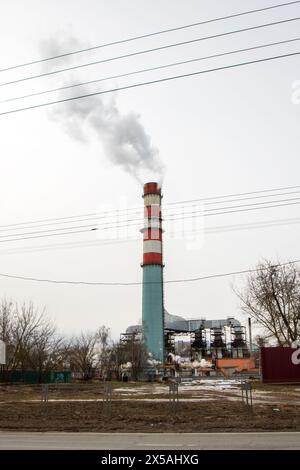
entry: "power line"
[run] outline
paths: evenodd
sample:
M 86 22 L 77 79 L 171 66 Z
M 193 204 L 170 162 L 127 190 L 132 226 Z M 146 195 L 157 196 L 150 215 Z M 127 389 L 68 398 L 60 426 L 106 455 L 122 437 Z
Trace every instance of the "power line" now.
M 210 234 L 227 232 L 228 231 L 236 231 L 253 229 L 260 228 L 266 228 L 283 225 L 287 225 L 296 224 L 300 223 L 300 218 L 290 218 L 286 219 L 276 219 L 265 221 L 261 221 L 252 223 L 242 224 L 237 224 L 218 226 L 204 228 L 204 232 Z
M 105 230 L 110 230 L 137 226 L 142 224 L 144 220 L 138 219 L 129 219 L 125 223 L 109 225 L 107 224 L 101 224 L 105 227 L 100 228 L 99 224 L 87 230 L 83 230 L 67 232 L 53 233 L 47 233 L 53 230 L 45 230 L 45 231 L 17 234 L 13 235 L 19 238 L 8 238 L 12 235 L 1 236 L 0 238 L 6 238 L 5 240 L 0 240 L 0 243 L 46 237 L 59 236 L 71 234 L 83 233 L 88 231 Z M 202 217 L 220 215 L 242 212 L 288 206 L 300 204 L 300 200 L 296 202 L 288 202 L 281 204 L 277 204 L 257 207 L 257 205 L 267 203 L 260 203 L 254 204 L 256 207 L 247 207 L 249 204 L 237 206 L 230 206 L 226 208 L 221 212 L 211 212 L 222 209 L 211 209 L 200 211 L 196 211 L 190 215 L 184 215 L 180 217 L 170 217 L 162 220 L 166 222 Z M 57 232 L 61 230 L 68 230 L 66 229 L 56 229 L 53 231 Z M 232 208 L 235 208 L 234 210 L 224 210 Z M 291 198 L 292 201 L 296 199 L 300 198 Z M 199 212 L 202 212 L 198 215 L 194 215 Z M 87 225 L 86 227 L 91 227 L 91 225 Z M 34 233 L 38 233 L 38 235 L 34 235 Z M 236 209 L 236 208 L 241 207 L 241 209 Z M 180 214 L 174 214 L 175 216 Z M 83 228 L 86 226 L 80 226 Z M 28 236 L 26 235 L 33 235 L 33 236 Z
M 106 245 L 123 243 L 132 242 L 140 242 L 142 239 L 135 237 L 132 237 L 124 239 L 116 238 L 111 238 L 92 240 L 71 241 L 63 243 L 55 243 L 43 245 L 35 245 L 19 247 L 18 248 L 2 249 L 0 251 L 0 255 L 12 255 L 22 253 L 28 253 L 44 251 L 55 249 L 67 249 L 93 247 L 99 245 Z
M 4 241 L 15 241 L 25 239 L 23 238 L 9 238 L 12 237 L 21 237 L 26 236 L 26 239 L 35 238 L 39 238 L 41 234 L 47 234 L 45 236 L 70 234 L 83 232 L 93 230 L 108 230 L 142 225 L 144 219 L 140 218 L 136 218 L 127 220 L 112 222 L 108 222 L 59 228 L 49 229 L 38 231 L 18 233 L 13 235 L 9 234 L 0 236 L 0 239 L 7 239 L 5 240 L 0 240 L 0 243 Z M 289 205 L 299 204 L 300 202 L 300 198 L 290 198 L 276 201 L 272 201 L 246 204 L 242 205 L 232 206 L 202 210 L 195 210 L 192 212 L 182 214 L 178 213 L 171 214 L 162 220 L 165 222 L 180 220 L 198 217 L 231 213 L 259 209 L 278 207 Z M 77 229 L 89 229 L 87 230 L 82 230 L 74 232 L 66 232 L 66 230 L 75 230 Z M 39 235 L 36 237 L 28 237 L 28 235 Z M 277 204 L 265 206 L 266 204 L 270 204 L 274 202 Z M 61 233 L 50 234 L 48 232 L 59 232 Z M 232 211 L 227 209 L 241 209 Z M 256 206 L 250 208 L 248 206 Z M 292 201 L 299 201 L 298 202 L 292 202 Z
M 274 42 L 256 46 L 239 49 L 222 53 L 215 54 L 198 58 L 195 58 L 183 61 L 176 62 L 158 66 L 137 70 L 130 72 L 114 75 L 92 80 L 87 81 L 75 84 L 63 86 L 42 91 L 5 99 L 0 101 L 0 103 L 4 103 L 28 98 L 42 95 L 54 92 L 61 91 L 74 88 L 76 87 L 88 85 L 101 82 L 119 78 L 122 78 L 134 75 L 168 68 L 176 66 L 183 65 L 209 59 L 221 57 L 234 54 L 239 53 L 265 48 L 277 45 L 281 45 L 298 41 L 300 40 L 300 37 L 299 37 L 286 40 Z
M 62 232 L 67 230 L 84 229 L 88 228 L 96 230 L 95 223 L 93 224 L 81 225 L 69 227 L 57 228 L 43 230 L 39 231 L 27 232 L 19 234 L 14 234 L 14 236 L 19 236 L 37 234 L 42 234 L 48 232 L 58 232 L 58 231 Z M 7 238 L 12 236 L 12 234 L 7 234 L 9 235 L 0 235 L 0 239 Z
M 300 17 L 296 17 L 287 19 L 269 23 L 249 27 L 217 34 L 194 39 L 186 41 L 182 41 L 177 43 L 173 43 L 157 47 L 134 52 L 121 55 L 109 58 L 86 63 L 51 71 L 45 72 L 44 73 L 21 78 L 14 80 L 2 83 L 0 83 L 0 86 L 5 86 L 21 82 L 52 75 L 78 69 L 100 64 L 122 59 L 150 53 L 165 50 L 171 48 L 185 45 L 207 40 L 214 39 L 240 33 L 259 29 L 300 20 Z
M 233 202 L 237 202 L 242 201 L 267 198 L 274 197 L 279 197 L 284 195 L 288 195 L 299 194 L 300 191 L 292 191 L 290 192 L 286 192 L 274 194 L 266 194 L 258 196 L 253 196 L 242 198 L 228 199 L 224 201 L 209 202 L 205 202 L 204 201 L 203 206 L 207 206 L 211 205 L 222 204 Z M 195 206 L 197 202 L 201 202 L 201 198 L 200 200 L 195 200 L 191 202 L 186 203 L 182 203 L 182 205 L 174 206 L 163 208 L 164 215 L 167 211 L 180 209 L 185 210 Z M 265 201 L 266 204 L 270 201 Z
M 44 245 L 27 247 L 21 247 L 7 250 L 7 249 L 0 251 L 0 255 L 8 255 L 22 253 L 27 253 L 45 251 L 53 249 L 67 249 L 91 247 L 99 245 L 105 245 L 140 241 L 140 237 L 120 239 L 120 238 L 97 239 L 99 240 L 86 240 L 74 242 L 58 243 L 48 245 Z M 296 224 L 300 223 L 300 218 L 291 218 L 287 219 L 276 219 L 244 224 L 219 225 L 217 226 L 203 227 L 203 229 L 196 229 L 184 230 L 184 235 L 198 233 L 202 232 L 209 235 L 218 234 L 231 231 L 239 231 L 266 228 Z M 171 240 L 175 234 L 183 234 L 182 230 L 170 230 L 169 232 Z
M 247 196 L 253 194 L 267 193 L 268 192 L 283 191 L 287 190 L 300 188 L 300 184 L 295 186 L 283 187 L 279 188 L 269 189 L 258 190 L 249 192 L 246 192 L 231 194 L 216 196 L 204 197 L 206 198 L 193 199 L 168 203 L 168 205 L 172 205 L 186 203 L 192 203 L 206 201 L 210 200 L 217 199 L 232 197 Z M 272 196 L 276 196 L 274 195 L 269 195 Z
M 194 218 L 199 217 L 203 217 L 227 214 L 257 210 L 281 207 L 296 205 L 300 204 L 300 198 L 290 198 L 290 199 L 249 204 L 233 206 L 229 206 L 221 208 L 203 209 L 183 214 L 177 213 L 171 214 L 166 217 L 162 219 L 164 223 L 169 223 L 167 222 Z M 110 225 L 106 223 L 97 224 L 97 230 L 104 230 L 98 227 L 104 225 L 105 230 L 136 226 L 144 222 L 144 219 L 138 218 L 128 219 L 127 221 L 123 221 Z M 291 201 L 297 201 L 295 202 L 289 202 Z M 248 207 L 250 206 L 256 206 L 254 207 Z M 272 205 L 266 205 L 266 204 L 271 204 Z M 273 202 L 277 204 L 273 204 Z
M 265 201 L 261 202 L 244 204 L 232 206 L 223 207 L 219 208 L 203 209 L 197 209 L 191 212 L 186 212 L 185 211 L 184 216 L 191 214 L 200 213 L 205 213 L 215 211 L 231 209 L 242 208 L 249 206 L 260 206 L 268 204 L 287 202 L 294 201 L 299 201 L 300 199 L 299 197 L 296 198 L 292 198 L 284 199 L 276 201 Z M 167 218 L 163 220 L 170 220 L 172 216 L 181 215 L 180 213 L 175 213 L 173 214 L 168 214 Z
M 96 227 L 91 229 L 85 230 L 74 231 L 61 233 L 54 233 L 42 235 L 38 235 L 27 237 L 18 238 L 14 238 L 6 240 L 0 240 L 0 243 L 7 242 L 25 240 L 39 238 L 50 237 L 55 236 L 59 236 L 73 234 L 83 233 L 97 230 L 97 228 Z
M 181 235 L 180 240 L 194 241 L 195 239 L 186 238 L 187 235 L 197 234 L 210 235 L 220 234 L 230 232 L 238 232 L 246 230 L 252 230 L 264 228 L 271 228 L 281 226 L 286 226 L 298 224 L 300 223 L 300 218 L 291 218 L 287 219 L 277 219 L 266 221 L 262 221 L 250 223 L 242 224 L 221 225 L 206 227 L 193 228 L 186 230 L 181 229 L 168 231 L 170 234 L 169 239 L 177 239 L 173 236 Z M 120 242 L 122 241 L 120 238 Z
M 260 63 L 279 59 L 284 58 L 293 57 L 299 55 L 300 51 L 297 52 L 274 56 L 245 62 L 209 69 L 168 77 L 134 84 L 121 87 L 118 87 L 107 90 L 91 93 L 81 95 L 72 97 L 34 105 L 7 111 L 0 113 L 0 116 L 38 108 L 44 107 L 56 104 L 68 102 L 79 99 L 101 95 L 131 89 L 148 85 L 156 84 L 179 79 L 183 78 L 192 77 L 203 74 L 240 67 L 247 65 Z
M 37 231 L 13 234 L 16 236 L 43 234 L 50 232 L 61 232 L 62 236 L 66 230 L 86 229 L 101 230 L 116 229 L 114 228 L 125 227 L 140 224 L 142 224 L 144 219 L 137 218 L 131 219 L 118 221 L 104 222 L 96 224 L 79 225 L 70 227 L 66 227 L 49 229 Z M 191 212 L 186 212 L 183 214 L 178 213 L 174 213 L 169 215 L 165 218 L 163 218 L 164 221 L 177 220 L 181 220 L 187 218 L 188 215 L 195 217 L 195 214 L 200 213 L 200 217 L 212 212 L 218 214 L 216 211 L 241 208 L 246 208 L 250 206 L 263 206 L 262 209 L 267 204 L 276 203 L 280 203 L 278 206 L 285 205 L 281 203 L 288 202 L 297 201 L 300 203 L 300 197 L 294 198 L 283 199 L 276 201 L 266 201 L 255 203 L 251 203 L 239 205 L 208 209 L 195 210 Z M 0 235 L 0 239 L 6 238 L 6 239 L 12 236 L 12 234 L 8 234 L 6 235 Z M 128 224 L 128 222 L 137 222 L 134 224 Z M 174 216 L 176 217 L 178 214 L 180 217 L 175 219 Z
M 140 282 L 99 282 L 77 281 L 47 279 L 45 279 L 5 274 L 0 272 L 0 276 L 3 277 L 28 281 L 41 282 L 59 284 L 81 285 L 100 286 L 136 286 L 146 284 L 158 284 L 162 283 L 158 281 Z M 230 272 L 210 275 L 200 277 L 188 278 L 169 280 L 164 281 L 165 284 L 194 282 L 198 281 L 231 276 L 235 275 L 239 275 L 256 272 L 263 271 L 269 269 L 268 267 L 259 267 L 261 268 L 250 269 Z M 286 263 L 277 264 L 273 265 L 274 268 L 298 263 L 300 259 L 296 259 L 298 260 L 293 260 Z
M 176 27 L 136 36 L 124 39 L 89 47 L 78 50 L 60 54 L 46 58 L 38 59 L 23 63 L 10 66 L 0 70 L 0 72 L 4 72 L 10 70 L 22 67 L 44 62 L 77 54 L 111 46 L 125 43 L 133 41 L 147 38 L 163 34 L 177 31 L 198 26 L 207 24 L 223 20 L 230 19 L 254 13 L 261 12 L 269 10 L 292 5 L 300 3 L 300 0 L 296 0 L 298 1 L 293 1 L 253 10 L 249 10 L 247 11 L 207 20 Z
M 235 213 L 242 212 L 246 212 L 256 210 L 267 209 L 280 207 L 296 205 L 300 204 L 300 201 L 297 202 L 280 204 L 281 205 L 274 205 L 259 207 L 254 207 L 242 209 L 233 210 L 221 212 L 209 213 L 204 214 L 200 214 L 200 218 L 202 215 L 203 217 L 221 215 Z M 165 219 L 165 221 L 171 221 L 182 220 L 183 218 L 168 218 L 170 219 Z M 189 219 L 195 217 L 194 215 L 189 215 L 191 216 L 184 217 L 185 219 Z
M 266 195 L 266 193 L 272 193 L 282 191 L 289 191 L 293 189 L 299 189 L 300 185 L 294 185 L 296 186 L 291 186 L 245 192 L 213 196 L 187 200 L 170 202 L 163 205 L 164 212 L 167 210 L 173 210 L 171 206 L 200 202 L 224 199 L 242 196 L 246 196 L 262 194 L 261 196 L 254 196 L 250 198 L 238 199 L 233 199 L 237 201 L 242 200 L 269 197 L 275 197 L 290 194 L 298 193 L 300 191 L 287 192 L 289 193 L 272 194 Z M 101 218 L 108 217 L 113 217 L 116 215 L 108 215 L 112 214 L 126 213 L 138 210 L 140 211 L 135 213 L 143 213 L 144 208 L 139 206 L 139 207 L 109 210 L 107 211 L 87 213 L 69 216 L 54 218 L 45 218 L 11 224 L 0 225 L 0 229 L 8 228 L 6 230 L 13 230 L 9 227 L 18 227 L 18 226 L 35 224 L 43 222 L 54 222 L 55 225 L 60 223 L 55 221 L 68 220 L 62 223 L 76 223 L 78 218 L 101 215 Z M 233 202 L 228 200 L 221 203 Z M 90 219 L 83 219 L 79 221 L 92 220 Z
M 115 214 L 106 216 L 102 215 L 98 216 L 95 213 L 95 216 L 85 218 L 62 221 L 58 219 L 58 222 L 53 222 L 37 224 L 28 226 L 29 222 L 25 227 L 20 224 L 12 224 L 12 228 L 1 228 L 2 227 L 11 227 L 11 225 L 5 226 L 0 226 L 0 233 L 1 232 L 10 232 L 22 229 L 24 230 L 40 228 L 44 227 L 62 225 L 73 223 L 89 222 L 94 221 L 94 224 L 90 225 L 85 225 L 84 228 L 91 226 L 99 225 L 97 222 L 102 219 L 109 219 L 113 217 L 116 218 Z M 206 202 L 204 206 L 210 205 L 223 204 L 233 202 L 274 197 L 280 197 L 284 195 L 300 194 L 300 191 L 291 191 L 289 192 L 283 192 L 275 194 L 265 194 L 258 196 L 254 196 L 243 198 L 228 199 L 224 201 Z M 186 210 L 195 207 L 195 203 L 182 205 L 178 202 L 179 207 L 173 206 L 163 208 L 163 213 L 168 216 L 168 211 L 179 209 Z M 143 208 L 141 207 L 139 211 L 131 212 L 126 212 L 123 216 L 123 213 L 119 214 L 117 212 L 117 223 L 125 222 L 128 220 L 124 218 L 127 215 L 138 215 L 143 216 Z M 76 228 L 81 228 L 81 226 L 77 226 L 73 227 L 63 227 L 59 229 L 50 229 L 45 231 L 68 230 Z M 105 225 L 113 223 L 115 221 L 104 221 L 101 225 Z M 264 201 L 260 204 L 266 204 L 272 201 Z M 221 207 L 219 208 L 215 208 L 212 210 L 220 210 L 225 208 Z M 169 214 L 172 216 L 178 214 Z M 193 214 L 194 214 L 196 209 L 194 209 Z M 35 223 L 33 220 L 31 224 Z M 277 202 L 276 200 L 271 202 Z M 139 218 L 134 220 L 140 220 Z M 6 235 L 7 237 L 12 235 Z

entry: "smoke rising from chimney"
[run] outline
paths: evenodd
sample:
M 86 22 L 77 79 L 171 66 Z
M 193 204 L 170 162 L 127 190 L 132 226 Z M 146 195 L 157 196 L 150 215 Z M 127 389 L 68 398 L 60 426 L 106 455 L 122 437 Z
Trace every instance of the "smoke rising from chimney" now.
M 102 146 L 105 155 L 112 164 L 120 167 L 135 178 L 139 183 L 143 184 L 145 180 L 154 179 L 161 183 L 164 172 L 164 166 L 160 159 L 158 149 L 152 144 L 150 136 L 146 132 L 139 115 L 135 112 L 122 113 L 118 107 L 115 95 L 110 95 L 110 98 L 99 96 L 76 100 L 56 106 L 48 112 L 51 119 L 61 124 L 69 135 L 82 142 L 88 143 L 94 135 Z M 67 49 L 53 45 L 53 50 L 63 51 Z M 80 94 L 89 93 L 88 89 L 80 88 Z M 78 81 L 72 80 L 68 85 L 74 84 Z M 66 95 L 62 92 L 60 98 Z M 71 43 L 64 39 L 64 43 Z M 75 49 L 71 47 L 69 50 Z

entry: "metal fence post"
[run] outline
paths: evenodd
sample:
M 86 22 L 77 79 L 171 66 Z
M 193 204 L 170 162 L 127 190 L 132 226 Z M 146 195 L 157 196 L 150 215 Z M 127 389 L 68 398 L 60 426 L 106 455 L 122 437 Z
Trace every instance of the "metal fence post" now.
M 248 382 L 246 381 L 241 383 L 242 397 L 242 401 L 248 411 L 252 413 L 253 411 L 253 405 L 252 390 L 252 386 L 251 382 Z
M 173 381 L 169 383 L 169 410 L 174 413 L 177 410 L 179 401 L 178 388 L 178 382 L 175 382 Z
M 42 384 L 42 393 L 41 400 L 42 408 L 46 413 L 47 409 L 48 402 L 49 396 L 49 384 Z
M 111 384 L 105 384 L 104 386 L 103 404 L 103 415 L 109 417 L 111 416 L 111 411 L 112 393 L 112 388 Z

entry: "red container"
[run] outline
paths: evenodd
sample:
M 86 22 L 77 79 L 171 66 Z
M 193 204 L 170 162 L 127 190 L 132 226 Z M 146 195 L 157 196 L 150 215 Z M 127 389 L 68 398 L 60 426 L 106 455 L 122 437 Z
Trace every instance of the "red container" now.
M 261 365 L 262 381 L 266 383 L 300 383 L 300 348 L 282 347 L 263 347 L 261 350 Z

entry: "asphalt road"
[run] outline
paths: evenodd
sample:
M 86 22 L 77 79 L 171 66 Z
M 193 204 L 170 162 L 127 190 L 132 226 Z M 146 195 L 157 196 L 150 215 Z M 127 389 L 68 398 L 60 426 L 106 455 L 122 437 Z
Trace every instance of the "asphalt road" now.
M 127 434 L 113 433 L 59 433 L 51 432 L 47 433 L 33 432 L 0 432 L 0 450 L 15 450 L 37 449 L 50 450 L 68 449 L 89 450 L 93 449 L 100 450 L 115 450 L 119 449 L 126 450 L 146 450 L 150 449 L 157 450 L 165 450 L 240 449 L 272 449 L 286 449 L 291 450 L 300 449 L 300 432 L 248 433 L 134 433 Z

